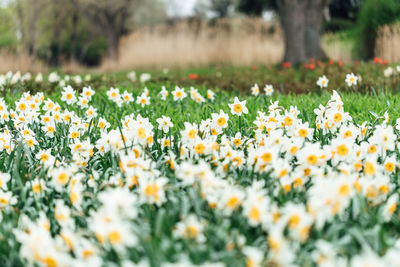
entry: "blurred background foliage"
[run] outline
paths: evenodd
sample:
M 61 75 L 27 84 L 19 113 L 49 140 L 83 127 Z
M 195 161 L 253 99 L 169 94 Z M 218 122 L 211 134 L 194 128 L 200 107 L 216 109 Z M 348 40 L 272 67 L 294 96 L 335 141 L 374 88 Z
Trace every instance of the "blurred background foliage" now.
M 377 37 L 379 28 L 384 25 L 394 23 L 400 19 L 400 0 L 365 0 L 360 10 L 357 22 L 357 34 L 356 38 L 357 40 L 356 44 L 357 44 L 356 48 L 357 56 L 362 59 L 370 59 L 374 57 L 375 47 Z
M 204 21 L 211 25 L 220 19 L 231 19 L 241 17 L 260 17 L 268 21 L 274 21 L 279 25 L 279 4 L 285 0 L 197 0 L 192 13 L 189 17 L 183 18 L 168 11 L 171 0 L 38 0 L 2 0 L 0 4 L 0 50 L 8 53 L 23 54 L 37 58 L 51 66 L 58 66 L 67 62 L 73 62 L 85 66 L 96 66 L 102 63 L 104 57 L 118 58 L 119 46 L 121 38 L 144 27 L 155 27 L 159 25 L 171 25 L 179 21 Z M 352 60 L 360 59 L 367 60 L 376 57 L 376 40 L 379 34 L 379 30 L 383 25 L 397 23 L 400 19 L 400 0 L 331 0 L 325 9 L 318 11 L 324 14 L 322 33 L 330 35 L 330 40 L 337 39 L 352 43 Z M 175 4 L 175 9 L 179 9 L 179 4 Z M 269 29 L 274 32 L 274 27 Z

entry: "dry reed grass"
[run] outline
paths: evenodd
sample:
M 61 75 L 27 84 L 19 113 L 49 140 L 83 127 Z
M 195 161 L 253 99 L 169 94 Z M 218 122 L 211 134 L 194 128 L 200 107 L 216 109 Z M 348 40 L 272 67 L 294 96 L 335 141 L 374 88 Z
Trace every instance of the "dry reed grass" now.
M 86 72 L 88 70 L 87 67 L 83 66 L 84 65 L 79 64 L 79 62 L 73 60 L 62 64 L 61 68 L 64 74 L 65 73 L 74 73 L 74 74 Z
M 328 58 L 332 59 L 336 61 L 341 61 L 347 63 L 351 63 L 353 59 L 352 53 L 354 45 L 351 41 L 344 39 L 338 35 L 337 34 L 327 33 L 322 37 L 322 41 L 321 44 L 328 57 Z
M 134 67 L 179 67 L 191 65 L 204 65 L 216 63 L 222 63 L 236 65 L 248 65 L 256 63 L 276 63 L 281 61 L 284 50 L 282 36 L 277 23 L 265 22 L 260 19 L 236 19 L 232 20 L 219 20 L 215 25 L 211 25 L 206 22 L 180 22 L 173 25 L 160 25 L 155 27 L 139 29 L 128 36 L 121 41 L 119 61 L 117 65 L 119 69 L 128 69 Z
M 400 23 L 391 25 L 387 25 L 381 28 L 378 32 L 378 38 L 377 40 L 375 54 L 382 59 L 386 59 L 390 62 L 400 62 Z
M 10 71 L 17 72 L 15 71 L 39 73 L 40 72 L 45 72 L 48 70 L 47 66 L 38 60 L 33 57 L 23 53 L 14 54 L 7 51 L 0 51 L 0 73 L 4 73 Z

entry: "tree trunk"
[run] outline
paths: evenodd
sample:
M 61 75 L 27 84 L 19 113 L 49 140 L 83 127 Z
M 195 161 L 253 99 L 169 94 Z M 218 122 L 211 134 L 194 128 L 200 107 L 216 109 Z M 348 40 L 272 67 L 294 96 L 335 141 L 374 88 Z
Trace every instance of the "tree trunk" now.
M 29 55 L 33 56 L 36 55 L 37 45 L 37 33 L 39 14 L 39 9 L 38 2 L 36 1 L 32 1 L 32 3 L 28 3 L 31 5 L 30 8 L 30 18 L 28 29 L 29 32 L 27 48 Z
M 290 62 L 293 64 L 297 64 L 306 61 L 305 46 L 305 4 L 305 0 L 279 0 L 278 3 L 278 7 L 280 19 L 284 35 L 285 47 L 285 51 L 284 62 Z
M 58 66 L 60 63 L 60 42 L 61 44 L 60 38 L 61 38 L 59 33 L 61 27 L 62 29 L 63 25 L 60 25 L 58 18 L 61 16 L 59 8 L 54 7 L 50 10 L 52 10 L 52 17 L 53 15 L 52 21 L 54 21 L 54 23 L 52 23 L 52 30 L 50 46 L 50 57 L 49 59 L 50 65 L 54 66 Z
M 77 31 L 79 19 L 77 12 L 72 15 L 72 30 L 70 39 L 71 43 L 69 54 L 69 61 L 72 62 L 72 61 L 77 59 L 77 45 L 78 35 Z
M 285 43 L 285 51 L 284 62 L 288 61 L 295 65 L 306 61 L 311 58 L 319 60 L 327 58 L 320 45 L 320 39 L 324 14 L 323 13 L 324 8 L 328 5 L 329 0 L 277 0 L 278 11 L 284 35 Z
M 17 19 L 19 32 L 21 33 L 21 43 L 25 49 L 27 36 L 25 28 L 25 21 L 26 17 L 25 17 L 21 1 L 17 1 L 16 3 Z
M 305 37 L 305 49 L 306 49 L 305 53 L 307 58 L 313 58 L 319 60 L 326 59 L 326 54 L 322 49 L 320 43 L 322 28 L 323 19 L 324 15 L 323 10 L 325 9 L 329 2 L 328 0 L 308 0 L 307 3 L 306 10 L 307 14 L 306 14 Z
M 107 46 L 107 58 L 111 60 L 116 61 L 118 60 L 118 55 L 119 41 L 119 37 L 116 31 L 110 27 L 109 29 L 105 29 L 105 34 Z

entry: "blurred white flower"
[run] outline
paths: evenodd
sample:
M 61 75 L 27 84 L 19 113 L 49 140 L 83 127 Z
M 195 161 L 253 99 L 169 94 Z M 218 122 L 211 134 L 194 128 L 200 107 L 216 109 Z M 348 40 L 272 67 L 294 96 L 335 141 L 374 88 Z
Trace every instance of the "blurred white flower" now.
M 143 83 L 144 83 L 150 80 L 151 78 L 151 74 L 149 73 L 142 73 L 140 76 L 140 82 Z
M 251 89 L 251 91 L 252 95 L 257 96 L 259 95 L 260 91 L 258 84 L 255 84 Z
M 132 71 L 128 73 L 127 76 L 132 82 L 136 82 L 137 78 L 136 76 L 136 72 Z
M 53 73 L 50 73 L 48 77 L 48 81 L 51 83 L 55 83 L 59 81 L 60 79 L 59 75 L 55 72 L 51 72 Z
M 41 83 L 43 80 L 43 75 L 40 73 L 38 73 L 35 78 L 35 82 L 37 83 Z
M 81 76 L 77 75 L 73 77 L 74 82 L 77 84 L 81 84 L 82 83 L 82 79 Z
M 389 77 L 393 75 L 394 73 L 394 69 L 391 67 L 389 67 L 384 70 L 384 75 L 385 77 Z

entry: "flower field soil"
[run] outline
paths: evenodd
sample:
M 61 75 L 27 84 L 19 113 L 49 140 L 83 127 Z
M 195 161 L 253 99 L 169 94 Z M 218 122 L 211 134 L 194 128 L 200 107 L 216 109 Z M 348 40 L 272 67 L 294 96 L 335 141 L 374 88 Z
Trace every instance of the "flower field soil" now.
M 245 93 L 228 92 L 203 86 L 186 88 L 152 81 L 151 75 L 142 76 L 142 87 L 132 83 L 133 73 L 117 78 L 105 75 L 94 81 L 92 76 L 24 75 L 10 73 L 0 77 L 0 85 L 4 93 L 0 101 L 0 266 L 7 266 L 316 266 L 400 266 L 399 168 L 400 150 L 400 95 L 381 88 L 369 94 L 356 93 L 361 76 L 351 73 L 342 75 L 342 87 L 348 89 L 325 92 L 330 83 L 328 74 L 315 79 L 314 84 L 320 88 L 320 92 L 297 95 L 277 94 L 273 84 L 260 87 L 256 84 Z

